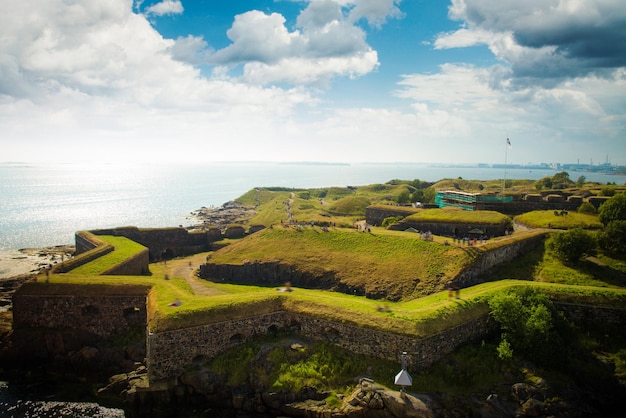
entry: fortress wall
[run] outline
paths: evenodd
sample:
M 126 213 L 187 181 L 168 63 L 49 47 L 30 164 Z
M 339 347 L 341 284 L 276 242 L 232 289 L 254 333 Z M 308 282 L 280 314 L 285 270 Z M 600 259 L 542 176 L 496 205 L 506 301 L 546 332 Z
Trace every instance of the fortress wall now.
M 96 259 L 113 251 L 114 247 L 102 241 L 95 235 L 87 231 L 80 231 L 75 234 L 76 250 L 76 256 L 73 258 L 53 267 L 53 272 L 58 273 L 64 273 L 88 263 Z
M 484 281 L 477 278 L 492 268 L 502 263 L 510 261 L 520 256 L 529 252 L 538 246 L 542 244 L 545 238 L 546 234 L 541 234 L 529 237 L 525 239 L 516 241 L 506 245 L 488 251 L 480 252 L 476 260 L 472 263 L 471 267 L 460 273 L 455 280 L 456 284 L 461 287 L 470 287 Z
M 75 234 L 75 249 L 76 255 L 83 253 L 96 248 L 103 243 L 95 235 L 89 232 L 85 231 L 80 231 Z
M 585 322 L 589 321 L 612 324 L 626 324 L 626 309 L 622 309 L 608 308 L 599 306 L 575 304 L 559 302 L 555 304 L 559 310 L 563 311 L 568 319 L 573 322 Z
M 282 329 L 286 329 L 314 340 L 328 341 L 354 353 L 395 361 L 399 361 L 402 352 L 407 352 L 412 368 L 425 368 L 453 351 L 462 344 L 482 338 L 497 330 L 497 324 L 488 316 L 481 317 L 429 338 L 419 338 L 373 330 L 350 324 L 335 322 L 304 315 L 286 312 L 277 312 L 256 317 L 231 321 L 190 328 L 151 334 L 147 337 L 148 371 L 151 382 L 163 381 L 178 376 L 186 366 L 197 360 L 207 360 L 227 350 L 261 335 L 270 334 Z
M 212 242 L 222 239 L 220 231 L 211 230 L 204 232 L 193 231 L 191 232 L 182 227 L 160 228 L 150 228 L 142 229 L 135 227 L 117 227 L 119 228 L 103 229 L 91 231 L 96 235 L 105 235 L 122 236 L 139 243 L 149 248 L 149 260 L 158 260 L 164 256 L 173 257 L 188 255 L 208 250 Z
M 389 205 L 388 208 L 375 207 L 371 206 L 366 208 L 366 222 L 371 225 L 376 226 L 381 226 L 385 218 L 392 217 L 399 217 L 397 216 L 405 217 L 417 212 L 418 209 L 411 210 L 410 208 L 402 207 L 396 207 Z
M 398 362 L 402 352 L 407 352 L 410 368 L 416 370 L 427 368 L 464 344 L 482 339 L 498 331 L 498 325 L 488 314 L 426 338 L 420 338 L 384 332 L 347 323 L 335 322 L 312 316 L 282 311 L 252 317 L 146 335 L 147 366 L 151 382 L 166 381 L 176 377 L 195 361 L 204 361 L 254 338 L 284 330 L 315 340 L 328 341 L 354 353 Z M 127 289 L 127 295 L 80 296 L 67 294 L 42 295 L 17 292 L 14 296 L 14 344 L 27 356 L 46 358 L 68 354 L 117 333 L 123 333 L 133 328 L 145 329 L 148 317 L 147 289 L 137 288 Z M 583 305 L 557 303 L 572 321 L 595 321 L 626 324 L 626 310 Z
M 78 296 L 74 295 L 30 295 L 16 293 L 13 297 L 13 332 L 12 339 L 14 347 L 26 358 L 53 358 L 58 355 L 67 355 L 86 346 L 93 346 L 114 334 L 127 332 L 132 329 L 144 330 L 147 322 L 146 303 L 146 295 L 131 294 L 127 296 L 121 295 Z
M 66 329 L 73 329 L 104 337 L 124 331 L 131 326 L 145 326 L 147 322 L 146 305 L 146 295 L 105 295 L 89 296 L 67 295 L 40 295 L 16 293 L 13 297 L 13 310 L 14 314 L 13 325 L 14 329 L 29 327 L 33 328 Z
M 104 272 L 103 275 L 147 275 L 149 272 L 149 250 L 146 248 L 138 254 L 128 258 L 122 263 Z
M 286 321 L 284 312 L 276 312 L 251 318 L 241 319 L 170 331 L 151 334 L 147 336 L 147 344 L 148 371 L 151 382 L 166 380 L 179 375 L 186 365 L 192 364 L 194 360 L 211 358 L 226 350 L 258 336 L 265 335 L 268 331 L 283 328 Z

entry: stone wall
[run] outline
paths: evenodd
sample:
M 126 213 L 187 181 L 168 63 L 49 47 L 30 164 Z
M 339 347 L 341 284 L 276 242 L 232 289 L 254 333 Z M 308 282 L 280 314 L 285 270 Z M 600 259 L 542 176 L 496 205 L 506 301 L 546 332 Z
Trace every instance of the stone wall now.
M 146 303 L 146 294 L 80 296 L 74 295 L 43 295 L 25 294 L 18 292 L 13 297 L 13 326 L 15 330 L 25 327 L 75 329 L 102 337 L 125 331 L 128 327 L 138 325 L 145 326 L 147 322 Z M 128 285 L 123 288 L 131 293 Z M 146 293 L 143 289 L 139 291 Z
M 125 261 L 110 269 L 101 274 L 105 275 L 149 275 L 149 251 L 147 248 L 139 253 L 126 259 Z
M 310 316 L 281 311 L 255 317 L 159 333 L 151 334 L 147 338 L 148 369 L 151 382 L 163 381 L 178 376 L 187 365 L 211 358 L 222 352 L 262 335 L 271 334 L 285 329 L 315 340 L 328 341 L 354 353 L 396 361 L 403 351 L 408 353 L 412 368 L 425 368 L 453 351 L 462 344 L 482 338 L 498 329 L 496 324 L 487 316 L 476 319 L 444 332 L 428 338 L 420 338 L 378 331 L 344 323 L 334 322 Z
M 213 243 L 217 241 L 221 240 L 225 237 L 218 228 L 211 228 L 207 230 L 196 230 L 190 231 L 182 227 L 156 228 L 117 227 L 119 228 L 102 229 L 89 231 L 95 235 L 102 235 L 123 236 L 145 246 L 149 249 L 149 260 L 154 261 L 164 258 L 171 258 L 188 255 L 210 250 Z M 78 241 L 83 239 L 77 235 L 76 237 L 77 243 L 77 254 L 78 248 L 82 248 Z
M 460 273 L 454 280 L 455 285 L 459 287 L 469 287 L 484 282 L 480 277 L 494 267 L 502 263 L 510 261 L 531 251 L 538 246 L 543 244 L 546 234 L 544 233 L 530 236 L 524 239 L 520 239 L 499 247 L 485 251 L 479 252 L 477 257 L 470 267 Z
M 559 302 L 555 304 L 559 310 L 563 311 L 568 319 L 573 322 L 584 322 L 588 321 L 611 324 L 626 324 L 626 309 L 617 309 L 598 306 L 577 304 Z
M 289 264 L 277 261 L 257 262 L 245 262 L 241 264 L 215 264 L 210 261 L 199 266 L 198 277 L 214 281 L 225 281 L 229 283 L 269 286 L 281 286 L 290 281 L 293 286 L 316 289 L 323 289 L 351 294 L 365 295 L 365 287 L 347 287 L 341 283 L 333 271 L 309 273 Z
M 401 207 L 388 205 L 383 207 L 379 206 L 371 206 L 367 207 L 365 212 L 366 218 L 366 222 L 371 225 L 376 226 L 381 226 L 385 218 L 394 217 L 399 217 L 397 216 L 405 217 L 410 215 L 419 211 L 420 210 L 407 207 Z
M 498 327 L 488 314 L 426 338 L 394 334 L 343 322 L 334 322 L 313 316 L 283 311 L 278 311 L 257 316 L 146 335 L 146 348 L 148 372 L 152 383 L 174 379 L 194 362 L 207 360 L 227 350 L 258 337 L 284 330 L 315 340 L 327 341 L 355 353 L 397 362 L 402 352 L 408 353 L 410 369 L 415 370 L 427 368 L 464 344 L 482 339 L 498 331 Z M 148 324 L 149 306 L 149 289 L 140 286 L 124 287 L 124 294 L 114 293 L 111 286 L 103 286 L 92 293 L 99 296 L 81 296 L 56 290 L 55 294 L 39 294 L 41 284 L 26 284 L 13 295 L 14 313 L 14 343 L 26 357 L 52 358 L 56 355 L 64 355 L 117 333 L 124 333 L 133 328 L 144 330 Z M 626 310 L 583 305 L 557 303 L 572 321 L 596 321 L 626 324 Z
M 67 292 L 69 294 L 50 294 L 44 295 L 29 291 L 29 286 L 25 285 L 13 295 L 13 344 L 26 356 L 44 358 L 65 354 L 79 349 L 84 345 L 90 345 L 103 340 L 115 334 L 128 332 L 132 328 L 144 330 L 147 323 L 147 289 L 143 287 L 124 286 L 123 294 L 111 294 L 111 286 L 102 286 L 102 292 L 94 291 L 94 296 L 81 296 Z

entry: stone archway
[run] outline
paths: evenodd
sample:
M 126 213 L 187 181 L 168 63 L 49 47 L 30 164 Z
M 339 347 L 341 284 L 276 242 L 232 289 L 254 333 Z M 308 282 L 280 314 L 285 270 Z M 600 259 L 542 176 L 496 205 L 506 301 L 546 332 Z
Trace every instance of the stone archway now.
M 275 324 L 273 324 L 269 326 L 266 331 L 266 335 L 268 335 L 274 337 L 278 334 L 279 330 L 279 327 Z
M 232 345 L 237 345 L 243 343 L 245 340 L 245 338 L 243 334 L 238 333 L 233 335 L 232 335 L 229 340 L 229 343 Z

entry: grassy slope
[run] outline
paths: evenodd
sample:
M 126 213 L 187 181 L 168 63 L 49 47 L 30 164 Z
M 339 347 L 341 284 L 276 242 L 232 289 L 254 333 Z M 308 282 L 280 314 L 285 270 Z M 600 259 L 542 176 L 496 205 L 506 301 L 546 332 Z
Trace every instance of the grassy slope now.
M 515 222 L 535 228 L 544 228 L 569 229 L 573 228 L 594 229 L 601 229 L 602 225 L 597 215 L 573 212 L 563 216 L 555 216 L 553 210 L 538 210 L 519 215 L 514 218 Z
M 467 224 L 503 224 L 505 225 L 510 223 L 510 217 L 494 211 L 468 211 L 455 208 L 446 208 L 444 209 L 424 209 L 407 217 L 407 221 L 426 222 L 430 222 L 434 223 L 441 222 L 455 222 Z
M 412 297 L 444 288 L 450 280 L 472 261 L 472 256 L 461 248 L 420 240 L 417 234 L 362 233 L 352 229 L 330 229 L 326 232 L 316 227 L 295 228 L 291 227 L 275 227 L 266 229 L 219 251 L 212 256 L 211 263 L 222 264 L 241 264 L 245 262 L 266 261 L 276 261 L 296 266 L 298 270 L 311 273 L 333 273 L 340 282 L 355 287 L 364 286 L 367 291 L 375 293 L 384 292 L 394 296 Z

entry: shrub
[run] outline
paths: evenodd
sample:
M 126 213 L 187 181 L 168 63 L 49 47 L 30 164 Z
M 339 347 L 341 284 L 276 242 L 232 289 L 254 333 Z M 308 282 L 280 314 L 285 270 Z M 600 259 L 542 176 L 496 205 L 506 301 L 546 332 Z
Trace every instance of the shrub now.
M 626 220 L 626 193 L 621 193 L 612 197 L 603 203 L 598 210 L 599 220 L 605 225 L 615 220 Z
M 594 205 L 589 202 L 584 202 L 578 207 L 577 212 L 580 213 L 593 214 L 597 214 L 597 210 Z
M 598 237 L 598 243 L 601 249 L 614 254 L 626 254 L 626 220 L 615 220 L 608 223 L 604 229 L 600 233 Z
M 403 217 L 401 216 L 398 216 L 394 217 L 388 217 L 384 219 L 381 226 L 385 228 L 386 228 L 391 225 L 398 223 L 399 221 L 403 219 Z
M 511 358 L 515 352 L 543 365 L 552 365 L 561 363 L 565 357 L 563 352 L 565 348 L 563 336 L 568 335 L 569 324 L 565 320 L 562 314 L 558 312 L 548 297 L 537 290 L 529 287 L 521 287 L 497 294 L 489 300 L 490 313 L 500 325 L 503 332 L 497 351 L 500 358 L 505 359 Z
M 410 202 L 411 198 L 410 192 L 408 190 L 404 190 L 398 195 L 397 199 L 397 203 L 400 204 L 405 204 Z
M 594 253 L 596 246 L 595 238 L 589 233 L 580 228 L 576 228 L 562 233 L 553 234 L 548 241 L 547 244 L 548 249 L 553 252 L 557 259 L 568 261 L 574 261 L 580 258 L 584 255 L 590 255 Z

